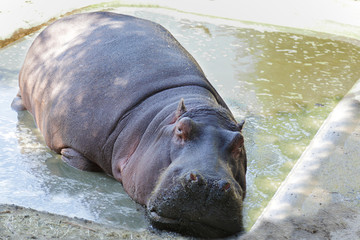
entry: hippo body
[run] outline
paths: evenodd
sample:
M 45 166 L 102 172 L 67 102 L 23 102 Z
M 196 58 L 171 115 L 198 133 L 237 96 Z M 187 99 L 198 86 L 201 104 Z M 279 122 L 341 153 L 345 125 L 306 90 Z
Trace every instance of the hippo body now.
M 223 100 L 206 78 L 200 67 L 193 58 L 166 29 L 155 23 L 134 17 L 104 12 L 71 15 L 53 23 L 37 36 L 29 50 L 19 76 L 19 92 L 12 105 L 17 110 L 28 110 L 33 116 L 49 148 L 62 155 L 64 161 L 78 169 L 92 171 L 104 171 L 122 183 L 127 193 L 137 202 L 146 206 L 149 218 L 155 226 L 191 235 L 207 237 L 219 237 L 231 235 L 242 230 L 242 203 L 245 193 L 246 156 L 241 131 L 243 123 L 238 124 Z

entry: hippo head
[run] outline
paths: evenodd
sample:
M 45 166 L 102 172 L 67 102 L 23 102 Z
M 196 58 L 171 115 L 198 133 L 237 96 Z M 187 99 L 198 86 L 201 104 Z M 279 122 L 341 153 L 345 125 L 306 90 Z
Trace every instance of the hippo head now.
M 168 142 L 170 162 L 161 172 L 152 191 L 147 200 L 147 210 L 150 220 L 155 227 L 179 232 L 183 234 L 201 237 L 223 237 L 235 234 L 243 230 L 242 217 L 242 210 L 246 187 L 245 178 L 247 160 L 244 145 L 244 139 L 241 133 L 243 123 L 237 124 L 228 111 L 222 108 L 195 108 L 187 111 L 182 100 L 176 112 L 174 123 L 165 127 L 162 134 L 170 138 Z

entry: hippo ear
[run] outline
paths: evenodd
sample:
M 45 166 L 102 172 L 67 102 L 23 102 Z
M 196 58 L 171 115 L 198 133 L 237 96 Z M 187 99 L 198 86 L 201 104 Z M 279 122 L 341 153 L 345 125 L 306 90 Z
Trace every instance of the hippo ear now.
M 244 143 L 244 139 L 241 133 L 237 132 L 234 132 L 234 135 L 231 137 L 232 139 L 228 147 L 228 148 L 232 155 L 235 159 L 239 157 L 241 153 L 242 150 L 240 149 L 243 147 Z
M 179 103 L 175 114 L 175 118 L 177 119 L 183 114 L 187 111 L 187 110 L 184 103 L 184 99 L 182 97 Z
M 245 123 L 245 120 L 241 120 L 237 125 L 239 133 L 240 132 L 241 132 Z

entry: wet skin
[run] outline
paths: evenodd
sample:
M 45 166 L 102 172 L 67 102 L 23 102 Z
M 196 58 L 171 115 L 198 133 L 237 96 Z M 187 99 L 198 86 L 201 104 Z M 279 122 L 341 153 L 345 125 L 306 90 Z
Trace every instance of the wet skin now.
M 168 31 L 156 23 L 124 15 L 102 12 L 73 15 L 57 21 L 45 29 L 35 40 L 28 52 L 19 76 L 19 93 L 11 106 L 17 110 L 28 110 L 33 116 L 49 148 L 62 155 L 63 160 L 71 166 L 88 171 L 103 171 L 121 182 L 129 195 L 137 202 L 147 207 L 149 219 L 156 227 L 202 237 L 224 237 L 242 231 L 242 205 L 246 189 L 246 156 L 242 132 L 243 122 L 237 123 L 226 104 L 206 78 L 200 67 L 193 58 L 173 37 Z

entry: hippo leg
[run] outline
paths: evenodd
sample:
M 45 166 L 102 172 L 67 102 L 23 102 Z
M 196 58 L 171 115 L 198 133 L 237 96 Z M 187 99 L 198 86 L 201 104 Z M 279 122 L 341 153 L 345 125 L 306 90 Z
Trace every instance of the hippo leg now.
M 90 161 L 82 155 L 82 154 L 71 148 L 65 148 L 61 150 L 62 160 L 68 164 L 69 165 L 80 170 L 86 171 L 99 172 L 103 170 L 96 164 Z
M 17 96 L 14 98 L 11 104 L 12 109 L 14 109 L 16 111 L 22 111 L 26 110 L 26 108 L 23 103 L 22 100 L 20 92 L 18 92 Z

